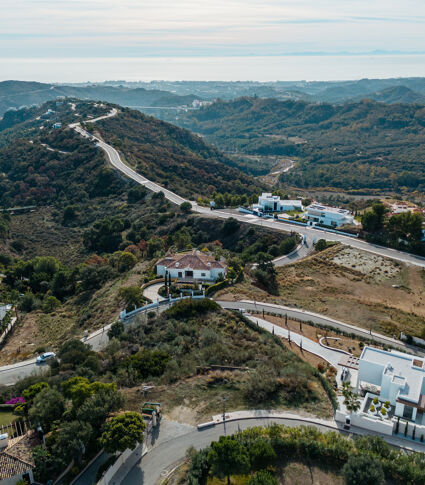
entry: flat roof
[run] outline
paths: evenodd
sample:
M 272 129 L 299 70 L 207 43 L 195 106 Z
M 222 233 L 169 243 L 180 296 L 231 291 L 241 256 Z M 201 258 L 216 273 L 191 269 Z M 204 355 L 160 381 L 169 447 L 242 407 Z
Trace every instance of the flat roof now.
M 307 207 L 307 211 L 310 210 L 315 210 L 327 212 L 336 213 L 344 215 L 348 215 L 351 214 L 350 211 L 345 209 L 328 206 L 323 205 L 319 204 L 311 204 L 311 205 Z
M 392 376 L 392 382 L 402 386 L 399 392 L 399 398 L 416 403 L 419 403 L 423 381 L 425 377 L 424 365 L 418 366 L 421 361 L 423 365 L 424 360 L 418 357 L 397 351 L 387 351 L 367 346 L 363 350 L 360 359 L 360 367 L 363 360 L 382 366 L 385 374 Z

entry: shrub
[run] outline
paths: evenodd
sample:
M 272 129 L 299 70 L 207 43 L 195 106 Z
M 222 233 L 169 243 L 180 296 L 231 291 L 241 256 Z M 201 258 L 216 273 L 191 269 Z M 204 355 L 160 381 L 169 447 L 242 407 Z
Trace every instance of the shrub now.
M 143 350 L 130 357 L 131 366 L 138 371 L 140 375 L 144 378 L 150 376 L 158 376 L 162 375 L 165 369 L 167 363 L 171 358 L 169 354 L 163 351 L 157 350 Z
M 376 410 L 374 405 L 371 405 L 370 407 L 370 411 L 372 412 L 376 412 L 374 411 Z
M 319 239 L 315 244 L 314 246 L 315 250 L 319 252 L 322 251 L 327 248 L 328 245 L 326 240 L 322 239 Z
M 376 405 L 380 402 L 379 401 L 377 397 L 375 397 L 372 402 Z
M 266 471 L 259 471 L 249 479 L 248 484 L 249 485 L 279 485 L 279 482 L 277 480 L 270 472 Z
M 361 455 L 357 456 L 350 456 L 342 471 L 345 481 L 347 485 L 380 485 L 384 483 L 384 474 L 381 462 L 368 455 Z
M 181 212 L 186 213 L 186 214 L 191 212 L 192 206 L 190 202 L 187 201 L 180 204 L 180 208 Z
M 212 300 L 205 298 L 206 299 L 199 300 L 187 299 L 179 301 L 165 312 L 168 316 L 177 319 L 195 317 L 193 316 L 204 314 L 213 311 L 219 310 L 220 306 Z
M 124 325 L 120 320 L 113 323 L 107 333 L 109 339 L 116 338 L 123 334 L 124 330 Z

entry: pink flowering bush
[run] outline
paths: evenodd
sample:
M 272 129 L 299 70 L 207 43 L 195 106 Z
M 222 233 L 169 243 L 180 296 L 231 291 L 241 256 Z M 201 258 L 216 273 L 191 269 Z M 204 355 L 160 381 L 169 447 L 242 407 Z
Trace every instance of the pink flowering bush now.
M 21 396 L 19 397 L 15 397 L 11 399 L 10 400 L 5 402 L 5 404 L 9 404 L 14 405 L 21 404 L 25 403 L 25 399 Z

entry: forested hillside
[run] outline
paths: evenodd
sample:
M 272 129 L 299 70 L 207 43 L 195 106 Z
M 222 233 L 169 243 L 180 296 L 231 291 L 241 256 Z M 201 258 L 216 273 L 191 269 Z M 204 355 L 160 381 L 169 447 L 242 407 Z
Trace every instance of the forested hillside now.
M 217 192 L 251 196 L 260 191 L 262 187 L 255 179 L 232 167 L 233 161 L 223 153 L 206 143 L 202 138 L 182 129 L 170 124 L 145 115 L 135 110 L 123 109 L 117 116 L 100 121 L 94 127 L 106 141 L 110 142 L 123 153 L 125 160 L 142 174 L 183 196 L 191 198 L 202 197 L 210 198 Z
M 195 98 L 193 95 L 186 95 L 182 96 L 166 91 L 154 89 L 148 90 L 141 87 L 137 88 L 129 88 L 121 86 L 116 87 L 101 85 L 77 86 L 56 85 L 33 82 L 11 81 L 0 82 L 0 116 L 11 108 L 18 108 L 24 105 L 41 104 L 49 100 L 53 100 L 60 96 L 105 101 L 119 104 L 127 106 L 177 106 L 190 105 Z
M 290 171 L 280 176 L 283 183 L 303 187 L 334 187 L 346 190 L 362 190 L 373 189 L 381 191 L 406 189 L 410 190 L 424 190 L 425 183 L 425 107 L 413 104 L 400 104 L 388 105 L 368 100 L 339 106 L 291 101 L 279 101 L 272 99 L 241 98 L 231 102 L 219 101 L 208 107 L 187 114 L 185 118 L 180 120 L 182 125 L 205 136 L 207 140 L 228 151 L 250 154 L 275 155 L 298 157 L 299 163 Z

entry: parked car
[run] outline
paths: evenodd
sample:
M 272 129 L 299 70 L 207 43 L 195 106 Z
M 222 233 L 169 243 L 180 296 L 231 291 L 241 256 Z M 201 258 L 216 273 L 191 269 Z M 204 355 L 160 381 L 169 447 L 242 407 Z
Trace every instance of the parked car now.
M 55 353 L 53 352 L 45 352 L 37 357 L 36 360 L 36 364 L 42 364 L 54 358 L 55 357 Z

